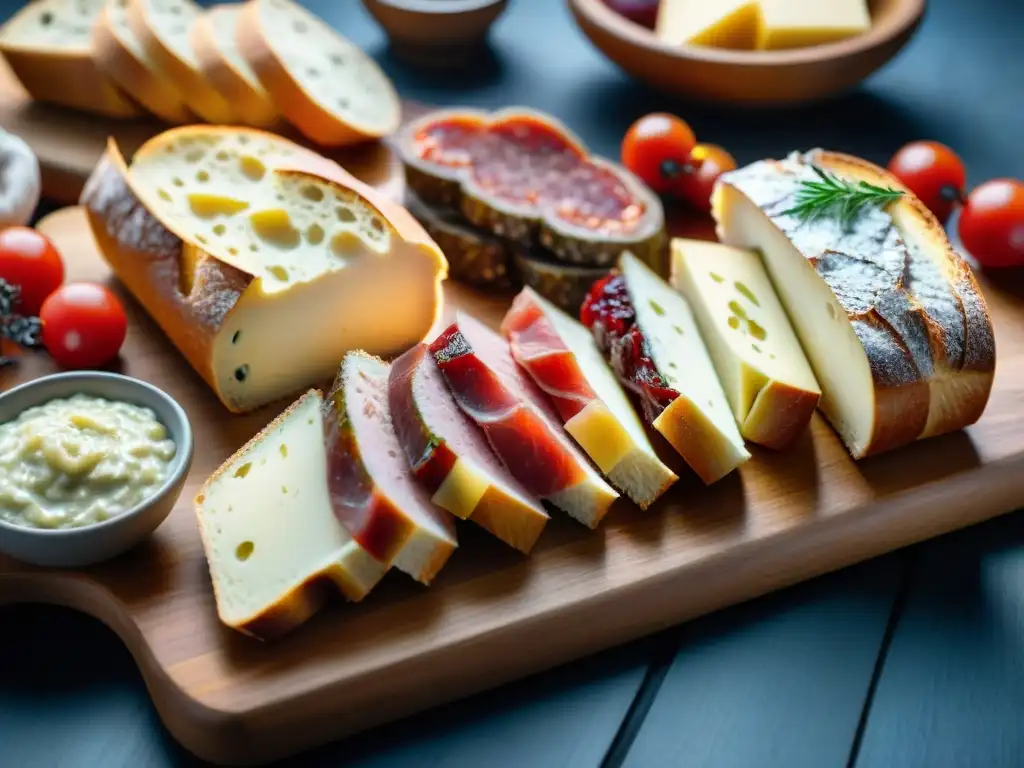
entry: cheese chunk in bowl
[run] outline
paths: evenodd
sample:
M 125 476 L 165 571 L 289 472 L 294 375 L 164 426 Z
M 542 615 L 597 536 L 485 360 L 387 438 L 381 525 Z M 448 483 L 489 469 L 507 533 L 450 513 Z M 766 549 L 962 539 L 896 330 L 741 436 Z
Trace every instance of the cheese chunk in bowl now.
M 0 396 L 0 552 L 40 565 L 79 566 L 104 560 L 126 550 L 153 531 L 163 521 L 179 496 L 192 456 L 191 430 L 184 412 L 168 395 L 141 381 L 114 374 L 85 372 L 55 375 L 22 385 Z

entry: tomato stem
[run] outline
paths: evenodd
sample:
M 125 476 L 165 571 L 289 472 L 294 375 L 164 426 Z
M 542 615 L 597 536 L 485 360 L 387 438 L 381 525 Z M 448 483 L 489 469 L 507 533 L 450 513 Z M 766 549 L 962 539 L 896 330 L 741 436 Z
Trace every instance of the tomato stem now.
M 675 159 L 670 158 L 662 161 L 660 165 L 660 173 L 663 178 L 670 179 L 675 179 L 681 176 L 688 175 L 694 173 L 696 169 L 693 165 L 687 162 L 681 162 Z
M 944 185 L 941 189 L 939 194 L 944 201 L 957 204 L 963 207 L 966 203 L 966 196 L 963 191 L 963 190 L 952 185 Z

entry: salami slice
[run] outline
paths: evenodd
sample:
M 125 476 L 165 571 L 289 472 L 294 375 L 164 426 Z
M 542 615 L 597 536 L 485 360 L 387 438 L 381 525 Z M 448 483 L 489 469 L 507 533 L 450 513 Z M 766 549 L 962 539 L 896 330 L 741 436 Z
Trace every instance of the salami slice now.
M 407 126 L 397 141 L 409 187 L 429 205 L 457 207 L 469 222 L 496 235 L 526 245 L 541 245 L 563 262 L 591 266 L 610 266 L 626 248 L 643 260 L 653 263 L 664 241 L 664 213 L 659 199 L 638 179 L 622 167 L 590 155 L 584 145 L 561 124 L 545 115 L 520 108 L 490 114 L 469 110 L 448 110 L 431 113 Z

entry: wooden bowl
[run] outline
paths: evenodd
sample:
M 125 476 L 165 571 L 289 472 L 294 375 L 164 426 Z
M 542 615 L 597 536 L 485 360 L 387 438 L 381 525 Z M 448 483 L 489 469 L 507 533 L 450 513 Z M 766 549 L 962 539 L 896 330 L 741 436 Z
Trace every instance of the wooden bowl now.
M 508 0 L 361 0 L 367 10 L 385 30 L 396 55 L 418 66 L 434 68 L 451 68 L 465 65 L 478 55 L 485 45 L 490 27 L 505 9 Z
M 679 96 L 757 106 L 799 103 L 824 97 L 855 85 L 888 61 L 906 44 L 918 26 L 925 10 L 926 0 L 869 0 L 873 26 L 868 32 L 842 41 L 805 48 L 774 51 L 738 51 L 695 46 L 675 46 L 660 41 L 653 32 L 624 18 L 608 8 L 602 0 L 568 0 L 572 12 L 585 35 L 610 59 L 631 75 L 656 88 Z

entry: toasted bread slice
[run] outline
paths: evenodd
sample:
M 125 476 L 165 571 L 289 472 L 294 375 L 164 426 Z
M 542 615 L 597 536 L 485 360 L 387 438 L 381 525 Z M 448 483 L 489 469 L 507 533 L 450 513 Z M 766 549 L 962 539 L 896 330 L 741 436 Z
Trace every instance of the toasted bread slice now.
M 103 8 L 104 0 L 39 0 L 27 4 L 0 29 L 0 51 L 23 86 L 33 99 L 117 118 L 130 118 L 142 116 L 144 112 L 94 63 L 91 39 L 91 31 Z
M 195 498 L 195 509 L 221 621 L 229 627 L 264 639 L 278 636 L 301 624 L 321 606 L 328 593 L 322 585 L 331 583 L 350 600 L 361 600 L 383 576 L 387 568 L 358 545 L 335 516 L 328 486 L 328 462 L 321 417 L 323 399 L 319 392 L 310 391 L 288 408 L 211 475 Z
M 271 97 L 279 112 L 311 140 L 325 146 L 345 145 L 387 136 L 397 130 L 401 116 L 400 102 L 392 83 L 372 59 L 310 12 L 289 0 L 250 0 L 242 9 L 238 21 L 237 41 L 239 50 Z
M 190 32 L 190 40 L 195 51 L 202 73 L 228 100 L 244 123 L 258 127 L 269 126 L 278 120 L 278 115 L 271 99 L 248 64 L 238 51 L 236 41 L 237 21 L 241 6 L 237 4 L 215 6 L 193 20 Z
M 237 113 L 227 99 L 205 76 L 189 36 L 191 24 L 204 12 L 202 8 L 189 0 L 128 0 L 127 20 L 131 30 L 149 57 L 176 89 L 180 97 L 194 113 L 206 121 L 215 124 L 229 124 L 237 121 Z

